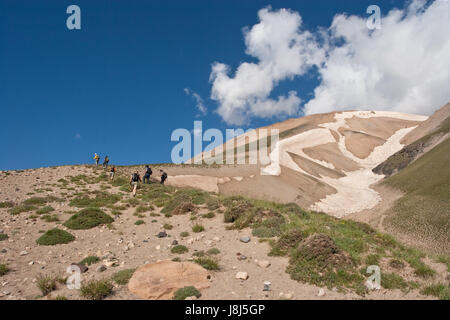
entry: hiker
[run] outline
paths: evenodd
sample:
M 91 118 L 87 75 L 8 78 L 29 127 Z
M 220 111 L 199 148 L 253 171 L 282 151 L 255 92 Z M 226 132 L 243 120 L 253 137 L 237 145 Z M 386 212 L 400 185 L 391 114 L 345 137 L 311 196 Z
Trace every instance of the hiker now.
M 94 159 L 96 163 L 96 166 L 98 166 L 100 158 L 100 157 L 96 152 L 94 158 Z
M 102 166 L 105 168 L 109 167 L 108 166 L 109 161 L 109 157 L 106 155 Z
M 146 166 L 146 171 L 143 178 L 143 183 L 145 183 L 147 179 L 147 183 L 150 184 L 150 177 L 152 173 L 152 172 L 151 168 L 147 165 Z
M 136 194 L 138 183 L 142 181 L 138 172 L 134 172 L 136 173 L 133 173 L 130 180 L 130 184 L 133 189 L 133 198 Z
M 116 170 L 115 166 L 112 166 L 110 170 L 110 180 L 113 180 L 114 178 L 114 177 Z
M 164 183 L 167 178 L 168 177 L 166 172 L 165 172 L 161 169 L 160 168 L 161 178 L 161 182 L 159 183 L 163 184 L 164 184 Z

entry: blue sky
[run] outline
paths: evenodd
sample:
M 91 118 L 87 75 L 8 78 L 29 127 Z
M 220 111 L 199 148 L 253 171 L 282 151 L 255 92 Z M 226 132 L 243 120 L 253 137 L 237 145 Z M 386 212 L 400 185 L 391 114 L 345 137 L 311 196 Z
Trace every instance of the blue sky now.
M 221 129 L 230 128 L 215 111 L 218 103 L 210 99 L 211 85 L 209 78 L 213 61 L 220 61 L 235 70 L 242 61 L 255 61 L 245 53 L 242 28 L 258 23 L 257 11 L 269 5 L 274 9 L 289 8 L 301 14 L 304 29 L 315 30 L 320 26 L 328 27 L 336 13 L 346 13 L 367 17 L 366 8 L 375 1 L 362 0 L 268 1 L 251 0 L 201 1 L 114 1 L 70 0 L 38 1 L 0 0 L 0 101 L 1 115 L 0 138 L 1 149 L 0 170 L 19 169 L 68 164 L 91 163 L 94 152 L 110 156 L 112 164 L 170 163 L 170 152 L 175 143 L 170 141 L 171 132 L 177 128 L 192 129 L 194 120 L 203 120 L 204 129 L 212 127 Z M 318 84 L 317 75 L 313 69 L 305 76 L 281 82 L 270 95 L 275 96 L 300 87 L 299 96 L 304 100 L 309 100 Z M 66 9 L 71 3 L 81 7 L 81 30 L 67 30 L 66 25 Z M 185 87 L 199 94 L 208 110 L 206 116 L 199 116 L 195 99 L 184 91 Z M 403 1 L 376 1 L 384 13 L 395 5 L 402 7 Z M 253 118 L 246 126 L 256 127 L 280 120 Z

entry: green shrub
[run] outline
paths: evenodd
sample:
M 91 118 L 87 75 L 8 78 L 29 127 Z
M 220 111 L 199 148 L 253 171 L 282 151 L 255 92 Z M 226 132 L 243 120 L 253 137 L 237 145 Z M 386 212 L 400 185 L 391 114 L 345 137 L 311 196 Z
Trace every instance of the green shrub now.
M 63 230 L 57 229 L 59 228 L 55 228 L 50 230 L 49 230 L 42 235 L 41 237 L 36 240 L 36 243 L 40 245 L 51 245 L 62 244 L 66 244 L 76 239 L 75 238 L 72 234 L 71 234 Z
M 63 200 L 54 196 L 47 196 L 45 197 L 32 197 L 28 199 L 23 202 L 24 205 L 39 206 L 44 205 L 50 202 L 60 202 Z
M 142 220 L 137 220 L 135 223 L 135 225 L 141 225 L 146 223 Z
M 181 232 L 180 235 L 181 237 L 185 237 L 189 236 L 189 232 L 185 231 Z
M 421 290 L 422 294 L 435 296 L 441 300 L 450 300 L 450 287 L 449 285 L 439 284 L 433 284 Z
M 77 230 L 84 229 L 89 229 L 98 226 L 98 225 L 111 223 L 115 220 L 98 208 L 86 208 L 75 214 L 64 223 L 65 226 L 71 229 Z
M 40 217 L 40 218 L 46 222 L 55 222 L 59 221 L 59 219 L 57 215 L 50 215 L 46 214 Z
M 192 231 L 195 233 L 198 233 L 204 231 L 205 229 L 202 225 L 198 224 L 197 224 L 192 227 Z
M 202 215 L 203 218 L 206 218 L 210 219 L 215 217 L 215 213 L 211 211 L 212 212 L 208 212 L 208 213 Z
M 11 215 L 15 215 L 19 214 L 23 212 L 27 212 L 32 211 L 36 209 L 36 207 L 31 205 L 25 205 L 21 204 L 23 205 L 19 205 L 12 208 L 8 211 Z
M 388 289 L 400 289 L 404 290 L 408 287 L 408 283 L 400 276 L 396 274 L 392 273 L 382 273 L 381 276 L 381 284 L 383 288 Z
M 95 197 L 91 198 L 86 196 L 81 196 L 77 197 L 70 202 L 70 206 L 81 208 L 97 207 L 99 208 L 101 207 L 112 206 L 122 198 L 118 195 L 100 191 L 94 191 Z
M 92 280 L 87 282 L 83 282 L 83 283 L 80 289 L 81 295 L 82 297 L 93 300 L 100 300 L 105 298 L 111 294 L 112 294 L 113 285 L 112 284 L 109 280 L 104 279 L 102 280 Z
M 2 276 L 8 273 L 9 271 L 9 269 L 6 264 L 0 264 L 0 276 Z
M 182 245 L 177 245 L 175 246 L 171 249 L 171 251 L 172 253 L 177 254 L 182 254 L 186 252 L 188 252 L 188 248 L 186 246 Z
M 163 228 L 167 230 L 171 230 L 173 227 L 173 226 L 167 223 L 166 222 L 163 226 Z
M 46 275 L 38 275 L 37 277 L 37 281 L 36 283 L 43 296 L 47 295 L 51 292 L 56 289 L 56 278 Z
M 85 258 L 81 261 L 80 260 L 80 264 L 86 265 L 91 266 L 89 265 L 94 264 L 100 261 L 100 258 L 96 256 L 89 256 Z
M 195 259 L 194 262 L 200 265 L 204 268 L 208 270 L 220 270 L 217 260 L 211 258 L 205 257 L 199 257 Z
M 45 206 L 41 208 L 36 211 L 37 214 L 46 214 L 55 210 L 53 207 L 49 206 Z
M 3 233 L 0 233 L 0 241 L 2 241 L 8 239 L 8 235 Z
M 174 293 L 173 300 L 184 300 L 188 297 L 194 296 L 198 298 L 202 295 L 201 294 L 195 287 L 191 286 L 187 286 L 180 289 L 179 289 Z
M 206 252 L 210 255 L 216 255 L 220 253 L 220 250 L 216 248 L 212 248 L 210 249 Z
M 14 207 L 14 203 L 10 201 L 3 201 L 5 202 L 0 202 L 0 208 L 10 208 Z
M 128 269 L 122 270 L 117 272 L 112 275 L 112 280 L 116 283 L 120 285 L 124 285 L 128 284 L 129 281 L 136 270 L 136 268 L 132 268 L 134 269 Z

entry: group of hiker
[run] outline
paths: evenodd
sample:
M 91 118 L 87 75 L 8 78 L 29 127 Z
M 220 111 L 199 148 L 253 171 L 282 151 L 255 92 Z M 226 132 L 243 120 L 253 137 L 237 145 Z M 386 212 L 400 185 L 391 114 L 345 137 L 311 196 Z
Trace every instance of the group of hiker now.
M 150 179 L 153 172 L 149 165 L 146 165 L 145 172 L 143 176 L 143 180 L 141 180 L 141 177 L 138 171 L 134 172 L 131 176 L 130 181 L 130 185 L 132 189 L 133 195 L 134 196 L 136 195 L 137 187 L 139 182 L 150 184 Z M 168 177 L 167 173 L 162 169 L 160 169 L 160 184 L 164 184 Z M 110 180 L 113 180 L 116 172 L 116 167 L 111 165 L 110 174 Z M 109 157 L 106 155 L 102 165 L 107 170 L 109 162 Z M 97 167 L 101 158 L 96 152 L 94 158 Z

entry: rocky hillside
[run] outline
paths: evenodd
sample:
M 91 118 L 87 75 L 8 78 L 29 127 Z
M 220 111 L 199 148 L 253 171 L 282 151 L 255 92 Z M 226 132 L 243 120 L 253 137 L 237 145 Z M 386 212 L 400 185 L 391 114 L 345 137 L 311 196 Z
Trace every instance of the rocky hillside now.
M 303 209 L 294 203 L 284 204 L 236 196 L 227 196 L 183 187 L 163 186 L 155 182 L 140 186 L 137 197 L 131 197 L 128 181 L 130 172 L 144 167 L 118 167 L 118 176 L 111 182 L 104 170 L 90 166 L 67 166 L 0 173 L 0 299 L 137 299 L 141 298 L 162 299 L 256 299 L 420 299 L 435 298 L 448 299 L 448 258 L 431 256 L 403 245 L 390 236 L 378 232 L 365 224 L 335 218 L 326 214 Z M 382 278 L 380 290 L 369 291 L 365 285 L 367 277 L 366 270 L 369 265 L 380 265 Z M 71 289 L 66 286 L 69 268 L 81 270 L 81 287 Z M 184 168 L 166 167 L 169 174 Z M 263 291 L 265 281 L 270 283 L 270 291 Z M 181 277 L 184 271 L 189 272 L 189 276 Z

